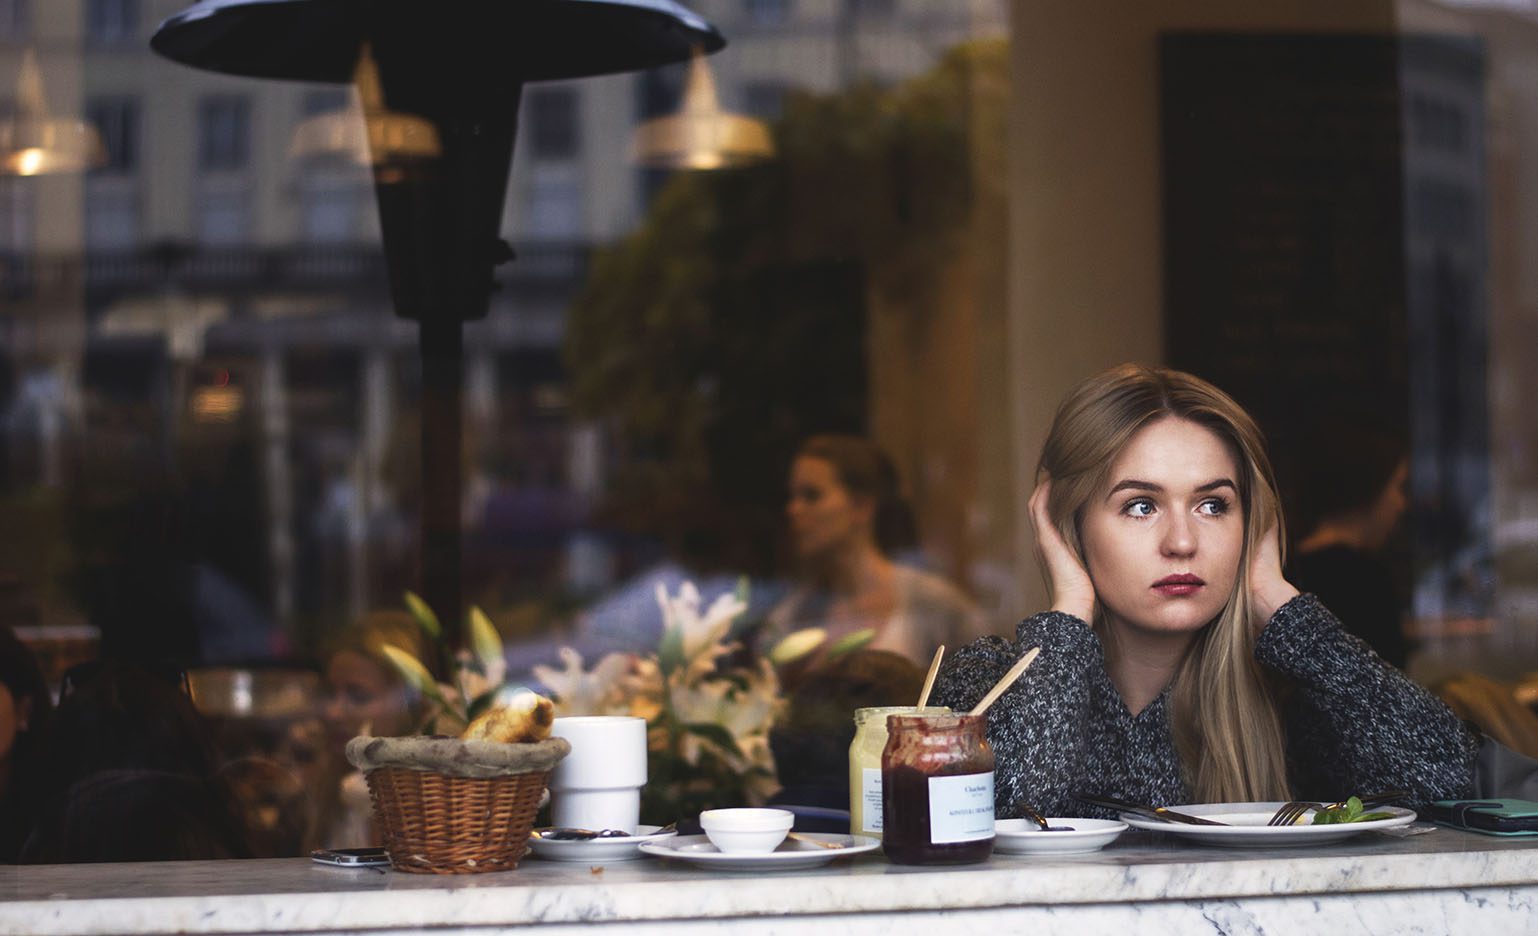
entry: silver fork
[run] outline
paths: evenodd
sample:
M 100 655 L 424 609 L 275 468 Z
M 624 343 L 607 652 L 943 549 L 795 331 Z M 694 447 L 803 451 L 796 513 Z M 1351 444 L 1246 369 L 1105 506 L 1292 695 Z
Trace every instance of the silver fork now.
M 1266 824 L 1270 827 L 1291 826 L 1309 810 L 1320 811 L 1326 808 L 1319 803 L 1304 801 L 1290 801 L 1281 806 Z

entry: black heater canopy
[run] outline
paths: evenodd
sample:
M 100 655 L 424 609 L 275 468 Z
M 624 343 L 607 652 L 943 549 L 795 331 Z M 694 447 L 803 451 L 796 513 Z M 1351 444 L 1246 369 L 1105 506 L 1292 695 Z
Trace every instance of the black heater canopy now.
M 567 79 L 646 69 L 686 60 L 694 46 L 713 53 L 726 45 L 723 36 L 706 20 L 672 0 L 201 0 L 167 19 L 151 39 L 152 49 L 169 59 L 197 68 L 240 76 L 326 82 L 351 82 L 363 41 L 393 34 L 419 44 L 425 56 L 449 54 L 471 59 L 467 64 L 520 81 Z
M 463 322 L 486 316 L 496 265 L 513 256 L 499 234 L 523 83 L 638 70 L 685 61 L 695 49 L 717 52 L 726 41 L 710 23 L 671 0 L 202 0 L 164 21 L 150 41 L 155 52 L 195 68 L 242 76 L 324 82 L 351 82 L 366 44 L 375 59 L 385 107 L 432 121 L 441 144 L 438 155 L 389 164 L 375 158 L 375 187 L 395 313 L 419 322 L 422 387 L 421 591 L 458 645 L 461 625 L 461 399 L 463 376 Z

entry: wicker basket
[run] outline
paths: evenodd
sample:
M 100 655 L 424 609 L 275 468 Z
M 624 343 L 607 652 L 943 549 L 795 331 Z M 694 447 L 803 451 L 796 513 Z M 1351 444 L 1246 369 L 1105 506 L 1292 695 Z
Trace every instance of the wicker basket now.
M 529 835 L 551 771 L 540 771 L 486 778 L 470 778 L 397 767 L 383 767 L 366 774 L 375 815 L 383 827 L 386 847 L 395 870 L 416 873 L 454 874 L 501 871 L 516 868 L 527 849 Z
M 415 873 L 456 874 L 501 871 L 515 869 L 527 849 L 529 835 L 553 766 L 570 751 L 569 743 L 559 737 L 525 745 L 440 738 L 356 738 L 347 745 L 347 759 L 365 773 L 375 816 L 383 830 L 386 849 L 396 870 Z

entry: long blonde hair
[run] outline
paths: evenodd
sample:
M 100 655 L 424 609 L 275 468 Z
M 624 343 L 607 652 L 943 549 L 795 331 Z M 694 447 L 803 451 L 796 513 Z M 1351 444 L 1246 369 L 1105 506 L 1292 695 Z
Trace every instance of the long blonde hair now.
M 1171 416 L 1208 428 L 1226 443 L 1239 465 L 1238 492 L 1244 515 L 1244 542 L 1234 587 L 1222 611 L 1198 633 L 1173 677 L 1170 722 L 1188 788 L 1202 802 L 1288 799 L 1284 736 L 1270 684 L 1254 659 L 1248 583 L 1249 558 L 1274 523 L 1285 543 L 1273 473 L 1258 425 L 1232 398 L 1202 379 L 1176 370 L 1124 364 L 1087 379 L 1071 392 L 1058 409 L 1038 464 L 1038 477 L 1051 478 L 1048 512 L 1067 543 L 1085 560 L 1078 524 L 1084 507 L 1107 483 L 1112 463 L 1137 432 L 1149 424 Z M 1092 625 L 1104 642 L 1114 639 L 1098 603 Z

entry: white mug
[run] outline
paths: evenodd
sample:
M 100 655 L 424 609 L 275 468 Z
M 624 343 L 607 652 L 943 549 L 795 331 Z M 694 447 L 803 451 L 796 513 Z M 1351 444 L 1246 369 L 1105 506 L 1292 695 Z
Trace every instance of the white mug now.
M 572 751 L 555 766 L 549 783 L 553 825 L 597 830 L 614 829 L 635 835 L 639 820 L 640 792 L 647 780 L 647 726 L 644 718 L 625 716 L 574 716 L 555 718 L 551 735 L 567 739 Z

